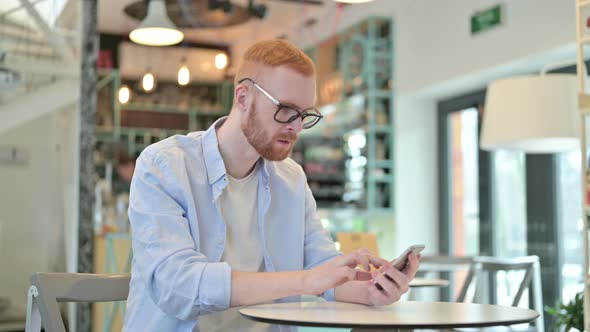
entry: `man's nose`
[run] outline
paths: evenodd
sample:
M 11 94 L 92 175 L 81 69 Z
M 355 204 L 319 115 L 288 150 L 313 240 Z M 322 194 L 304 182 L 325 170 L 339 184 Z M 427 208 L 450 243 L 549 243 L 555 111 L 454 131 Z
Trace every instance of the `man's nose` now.
M 298 117 L 298 118 L 291 122 L 286 125 L 288 125 L 288 129 L 289 131 L 293 131 L 296 133 L 298 133 L 302 131 L 303 127 L 303 119 L 300 117 Z

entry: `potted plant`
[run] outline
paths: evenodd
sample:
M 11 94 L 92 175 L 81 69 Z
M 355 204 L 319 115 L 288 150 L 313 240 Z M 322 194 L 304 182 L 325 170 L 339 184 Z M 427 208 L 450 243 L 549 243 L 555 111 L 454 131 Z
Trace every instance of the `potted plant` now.
M 584 319 L 583 296 L 583 292 L 579 292 L 568 304 L 559 304 L 554 307 L 545 307 L 546 312 L 556 318 L 555 325 L 556 331 L 561 331 L 562 326 L 566 332 L 571 330 L 573 328 L 579 331 L 584 331 Z

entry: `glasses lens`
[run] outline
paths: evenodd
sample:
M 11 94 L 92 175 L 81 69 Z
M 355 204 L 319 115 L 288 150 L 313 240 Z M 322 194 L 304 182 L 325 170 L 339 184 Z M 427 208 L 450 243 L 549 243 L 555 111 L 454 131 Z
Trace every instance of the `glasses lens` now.
M 303 122 L 303 128 L 306 129 L 313 127 L 321 118 L 319 116 L 313 115 L 308 114 L 304 119 Z
M 298 111 L 292 108 L 288 107 L 281 107 L 279 111 L 277 112 L 275 116 L 275 120 L 282 123 L 287 123 L 295 120 L 300 114 Z

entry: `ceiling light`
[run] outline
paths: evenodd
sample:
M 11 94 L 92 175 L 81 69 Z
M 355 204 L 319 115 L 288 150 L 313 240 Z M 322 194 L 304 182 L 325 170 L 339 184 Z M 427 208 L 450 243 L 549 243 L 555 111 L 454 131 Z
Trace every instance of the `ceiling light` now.
M 178 30 L 168 17 L 166 11 L 164 0 L 150 0 L 147 15 L 143 21 L 129 34 L 130 39 L 137 44 L 152 46 L 164 46 L 177 44 L 184 39 L 184 35 L 182 31 Z
M 228 58 L 226 54 L 224 53 L 218 53 L 215 57 L 215 67 L 218 69 L 223 69 L 227 66 L 228 62 Z
M 177 79 L 179 85 L 183 86 L 187 85 L 190 81 L 190 71 L 187 65 L 183 62 L 183 65 L 179 68 L 178 73 Z
M 154 75 L 150 72 L 148 71 L 142 78 L 142 88 L 147 92 L 149 92 L 153 90 L 155 85 L 155 79 Z
M 577 95 L 578 89 L 575 75 L 559 74 L 548 74 L 544 75 L 522 76 L 495 81 L 488 87 L 482 122 L 481 147 L 486 150 L 505 149 L 521 151 L 528 153 L 555 153 L 579 149 L 579 137 L 580 127 Z
M 130 99 L 131 93 L 129 88 L 125 85 L 122 85 L 124 86 L 121 86 L 118 92 L 118 97 L 119 103 L 124 104 L 128 103 Z

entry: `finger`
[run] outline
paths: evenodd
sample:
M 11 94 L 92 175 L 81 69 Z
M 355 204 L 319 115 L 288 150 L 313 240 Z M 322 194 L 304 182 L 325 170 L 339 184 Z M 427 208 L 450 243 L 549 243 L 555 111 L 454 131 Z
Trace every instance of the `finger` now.
M 366 248 L 362 248 L 358 249 L 358 252 L 362 254 L 375 255 L 375 254 L 368 249 Z
M 391 267 L 391 263 L 388 261 L 380 257 L 374 255 L 370 255 L 368 256 L 370 264 L 377 268 L 384 268 Z
M 340 279 L 338 280 L 339 284 L 346 283 L 344 282 L 356 280 L 357 270 L 349 267 L 348 266 L 344 266 L 344 267 L 339 268 L 337 274 Z
M 417 272 L 419 265 L 419 258 L 412 254 L 408 258 L 408 263 L 403 271 L 410 280 L 414 278 Z
M 360 264 L 360 254 L 357 252 L 352 252 L 347 254 L 339 256 L 339 260 L 341 260 L 337 263 L 342 266 L 356 267 L 356 266 Z
M 411 280 L 408 276 L 394 268 L 385 271 L 384 278 L 396 284 L 399 291 L 403 294 L 407 292 L 409 287 L 409 281 Z
M 356 269 L 356 273 L 355 280 L 359 280 L 364 281 L 373 279 L 372 274 L 373 273 L 357 270 Z
M 369 255 L 367 254 L 360 254 L 361 264 L 365 271 L 369 271 L 371 270 L 370 266 L 370 262 Z
M 377 288 L 377 286 L 370 282 L 369 281 L 368 287 L 369 297 L 369 301 L 374 304 L 377 305 L 382 305 L 389 304 L 389 298 L 387 295 Z

